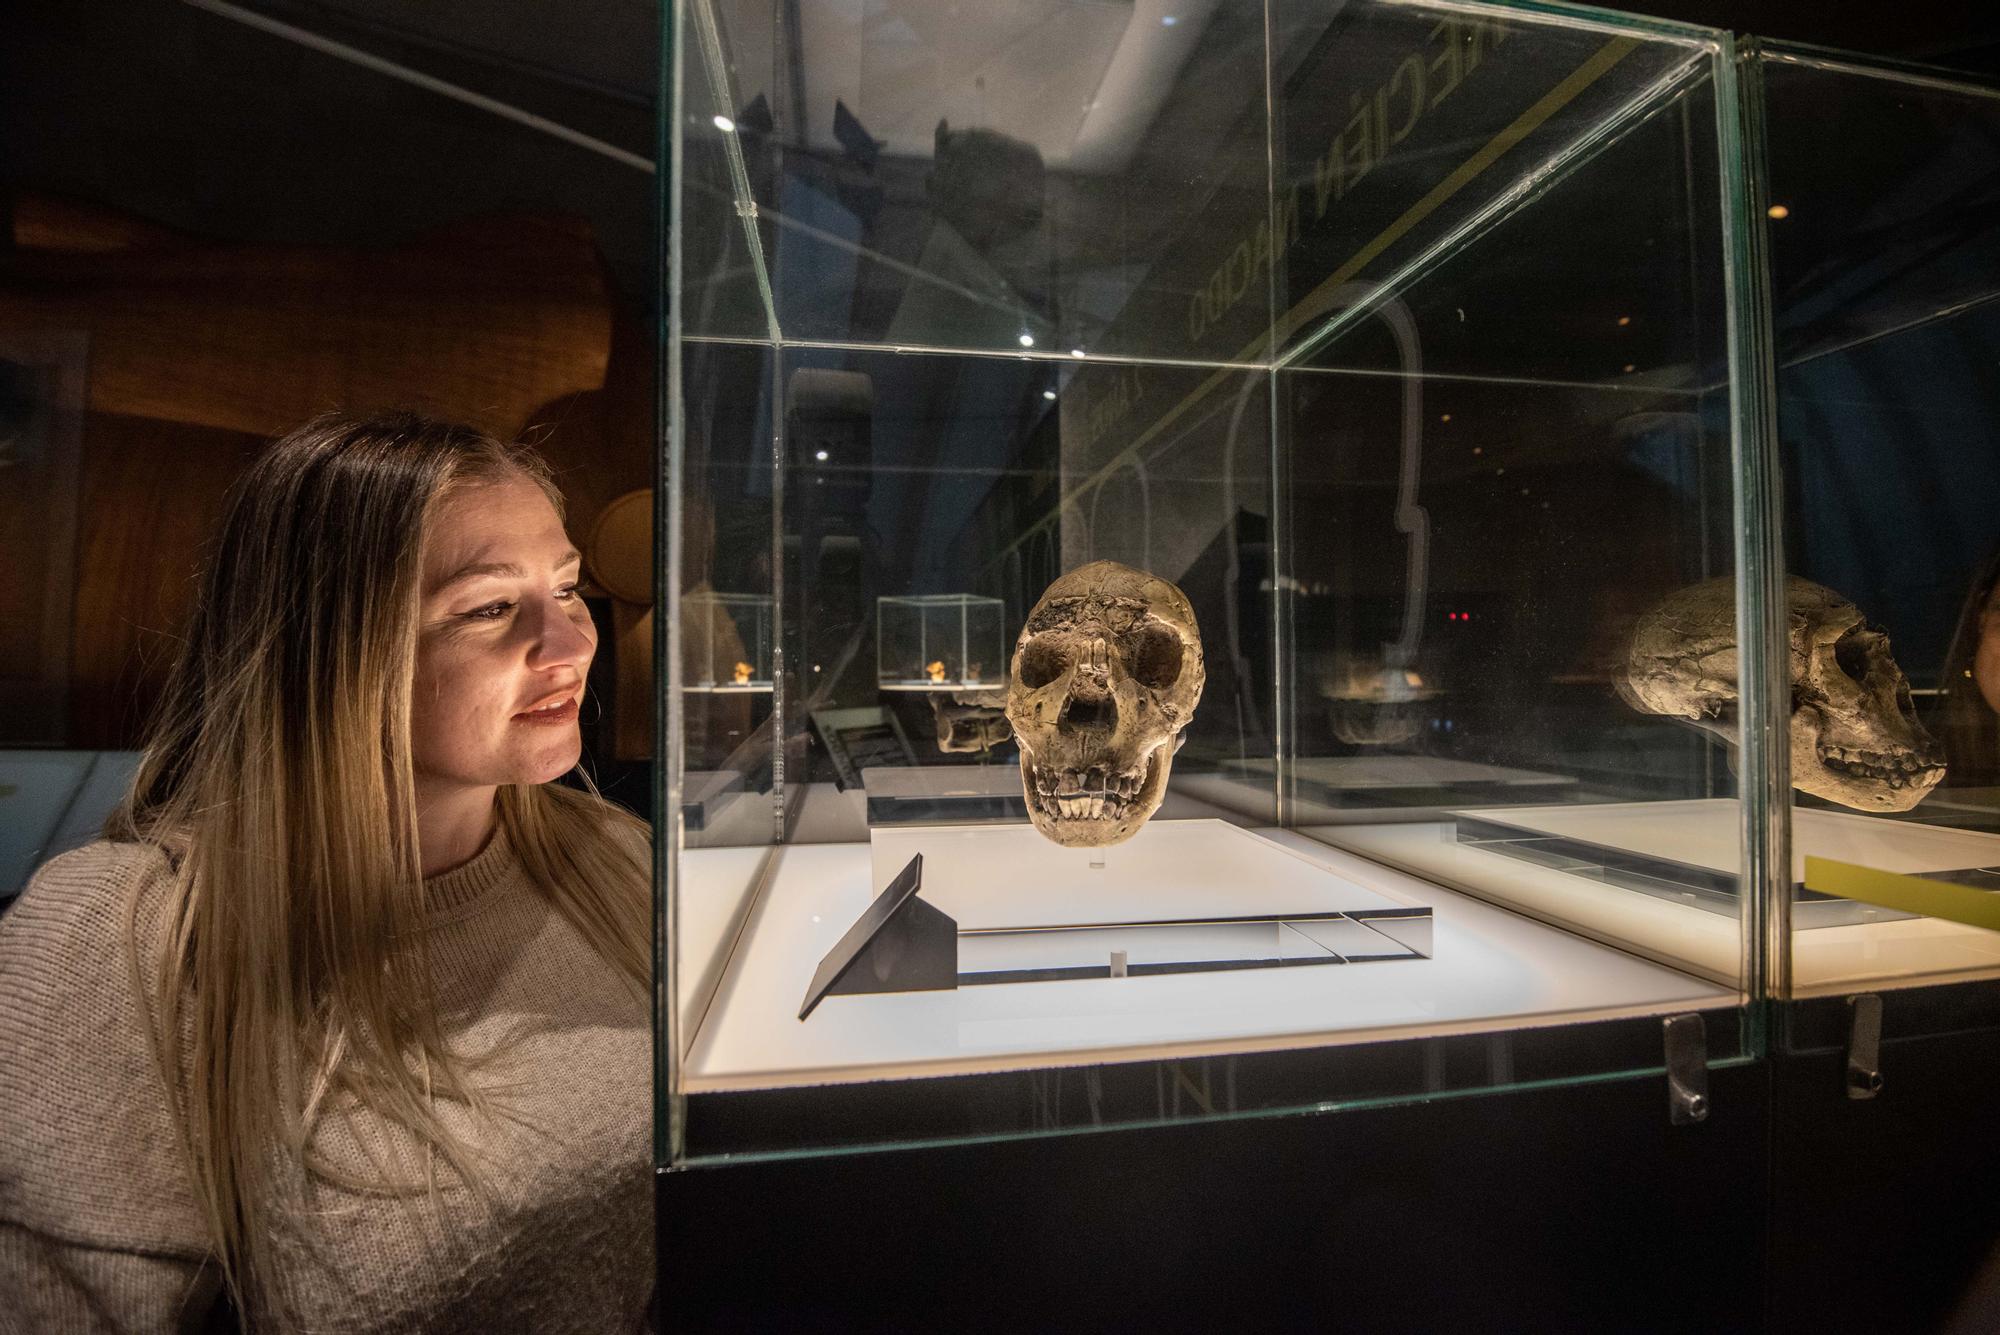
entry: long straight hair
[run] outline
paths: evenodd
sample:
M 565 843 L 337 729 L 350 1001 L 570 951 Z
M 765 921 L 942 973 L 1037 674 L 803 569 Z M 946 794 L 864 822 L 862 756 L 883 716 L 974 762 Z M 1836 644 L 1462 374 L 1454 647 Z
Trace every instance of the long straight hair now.
M 410 725 L 425 536 L 443 498 L 456 487 L 526 477 L 561 505 L 547 468 L 536 455 L 465 427 L 399 414 L 366 419 L 320 418 L 276 441 L 234 485 L 188 628 L 128 797 L 107 821 L 106 837 L 159 846 L 174 870 L 160 934 L 131 925 L 131 968 L 151 1018 L 150 1035 L 222 1273 L 242 1313 L 283 1310 L 272 1235 L 306 1176 L 315 1122 L 332 1106 L 371 1112 L 422 1147 L 422 1167 L 365 1184 L 404 1196 L 437 1191 L 440 1163 L 484 1195 L 486 1178 L 472 1149 L 438 1115 L 442 1102 L 494 1114 L 470 1061 L 451 1049 L 440 1023 L 422 941 L 423 896 Z M 641 998 L 650 972 L 644 825 L 591 792 L 550 784 L 501 787 L 497 819 L 530 880 Z

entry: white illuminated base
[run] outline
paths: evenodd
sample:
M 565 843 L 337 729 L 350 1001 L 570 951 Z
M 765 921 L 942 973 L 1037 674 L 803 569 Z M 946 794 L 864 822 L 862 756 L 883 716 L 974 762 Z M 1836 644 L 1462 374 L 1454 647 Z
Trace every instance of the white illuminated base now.
M 1288 767 L 1298 785 L 1342 792 L 1408 788 L 1432 788 L 1475 785 L 1538 786 L 1569 786 L 1578 782 L 1571 776 L 1436 757 L 1393 754 L 1361 755 L 1332 757 L 1301 757 Z M 1274 779 L 1275 761 L 1266 757 L 1226 763 L 1224 767 L 1268 784 Z
M 1482 808 L 1467 814 L 1525 829 L 1735 875 L 1741 868 L 1741 816 L 1734 799 L 1703 800 Z M 1808 854 L 1902 874 L 2000 865 L 2000 836 L 1857 813 L 1795 808 L 1792 813 L 1793 850 L 1791 880 L 1802 883 Z
M 1450 821 L 1310 826 L 1302 832 L 1449 885 L 1466 888 L 1544 919 L 1700 973 L 1729 978 L 1741 967 L 1743 926 L 1737 917 L 1610 885 L 1599 879 L 1535 865 L 1455 839 Z M 1954 923 L 1918 918 L 1853 923 L 1795 931 L 1792 938 L 1793 991 L 1800 996 L 1839 991 L 1862 982 L 1887 986 L 2000 976 L 2000 934 Z M 1683 801 L 1467 809 L 1469 815 L 1731 873 L 1740 868 L 1739 806 L 1733 798 Z M 1802 880 L 1806 853 L 1894 871 L 1931 871 L 2000 863 L 2000 836 L 1848 813 L 1794 809 L 1794 880 Z
M 1297 1047 L 1433 1034 L 1482 1032 L 1736 1003 L 1736 992 L 1537 923 L 1284 830 L 1253 833 L 1216 821 L 1156 820 L 1091 868 L 1091 851 L 1058 848 L 1026 825 L 880 829 L 870 844 L 793 844 L 764 851 L 763 884 L 691 1043 L 683 1087 L 694 1092 L 987 1071 Z M 819 961 L 916 850 L 925 852 L 924 898 L 958 919 L 961 927 L 1353 909 L 1368 903 L 1433 908 L 1433 958 L 1303 969 L 1266 969 L 983 985 L 941 991 L 828 997 L 804 1023 L 796 1019 L 802 995 Z M 703 873 L 742 877 L 743 867 L 684 860 L 685 893 L 704 896 Z
M 746 683 L 717 683 L 686 685 L 682 688 L 685 694 L 769 694 L 774 692 L 774 684 L 769 681 L 753 681 Z
M 918 853 L 924 857 L 921 898 L 955 918 L 960 931 L 1145 921 L 1184 921 L 1257 915 L 1282 916 L 1407 908 L 1412 903 L 1360 886 L 1249 832 L 1217 820 L 1150 821 L 1128 842 L 1106 849 L 1064 848 L 1022 823 L 919 827 L 878 827 L 871 832 L 872 882 L 879 891 Z
M 1019 763 L 1010 758 L 986 765 L 947 765 L 904 767 L 864 767 L 860 772 L 862 785 L 869 797 L 901 801 L 927 801 L 956 798 L 1023 798 L 1023 784 Z

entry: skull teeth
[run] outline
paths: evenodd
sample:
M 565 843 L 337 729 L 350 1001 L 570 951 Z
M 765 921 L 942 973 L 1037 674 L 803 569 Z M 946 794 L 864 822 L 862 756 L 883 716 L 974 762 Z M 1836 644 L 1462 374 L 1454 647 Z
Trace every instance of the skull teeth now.
M 1043 812 L 1060 820 L 1116 820 L 1123 816 L 1144 784 L 1150 764 L 1150 757 L 1136 769 L 1110 772 L 1103 765 L 1057 769 L 1040 765 L 1030 766 L 1034 799 Z
M 1828 768 L 1848 776 L 1897 788 L 1932 785 L 1943 779 L 1944 767 L 1935 757 L 1910 750 L 1887 752 L 1836 746 L 1822 746 L 1817 758 Z

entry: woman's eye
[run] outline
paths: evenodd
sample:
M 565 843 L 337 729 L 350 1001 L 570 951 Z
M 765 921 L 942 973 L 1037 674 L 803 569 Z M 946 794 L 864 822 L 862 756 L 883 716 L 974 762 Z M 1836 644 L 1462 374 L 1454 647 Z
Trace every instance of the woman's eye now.
M 555 595 L 558 599 L 567 601 L 575 597 L 578 591 L 578 584 L 572 583 L 555 590 Z
M 464 614 L 468 619 L 485 620 L 496 620 L 505 615 L 513 606 L 512 602 L 498 601 Z

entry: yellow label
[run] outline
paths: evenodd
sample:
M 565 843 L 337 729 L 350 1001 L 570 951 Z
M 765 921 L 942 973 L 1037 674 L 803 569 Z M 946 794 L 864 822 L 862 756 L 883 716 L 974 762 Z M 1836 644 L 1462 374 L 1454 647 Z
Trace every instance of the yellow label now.
M 1805 859 L 1805 886 L 1808 890 L 1992 930 L 2000 930 L 2000 893 L 1922 877 L 1893 873 L 1850 863 L 1807 855 Z

